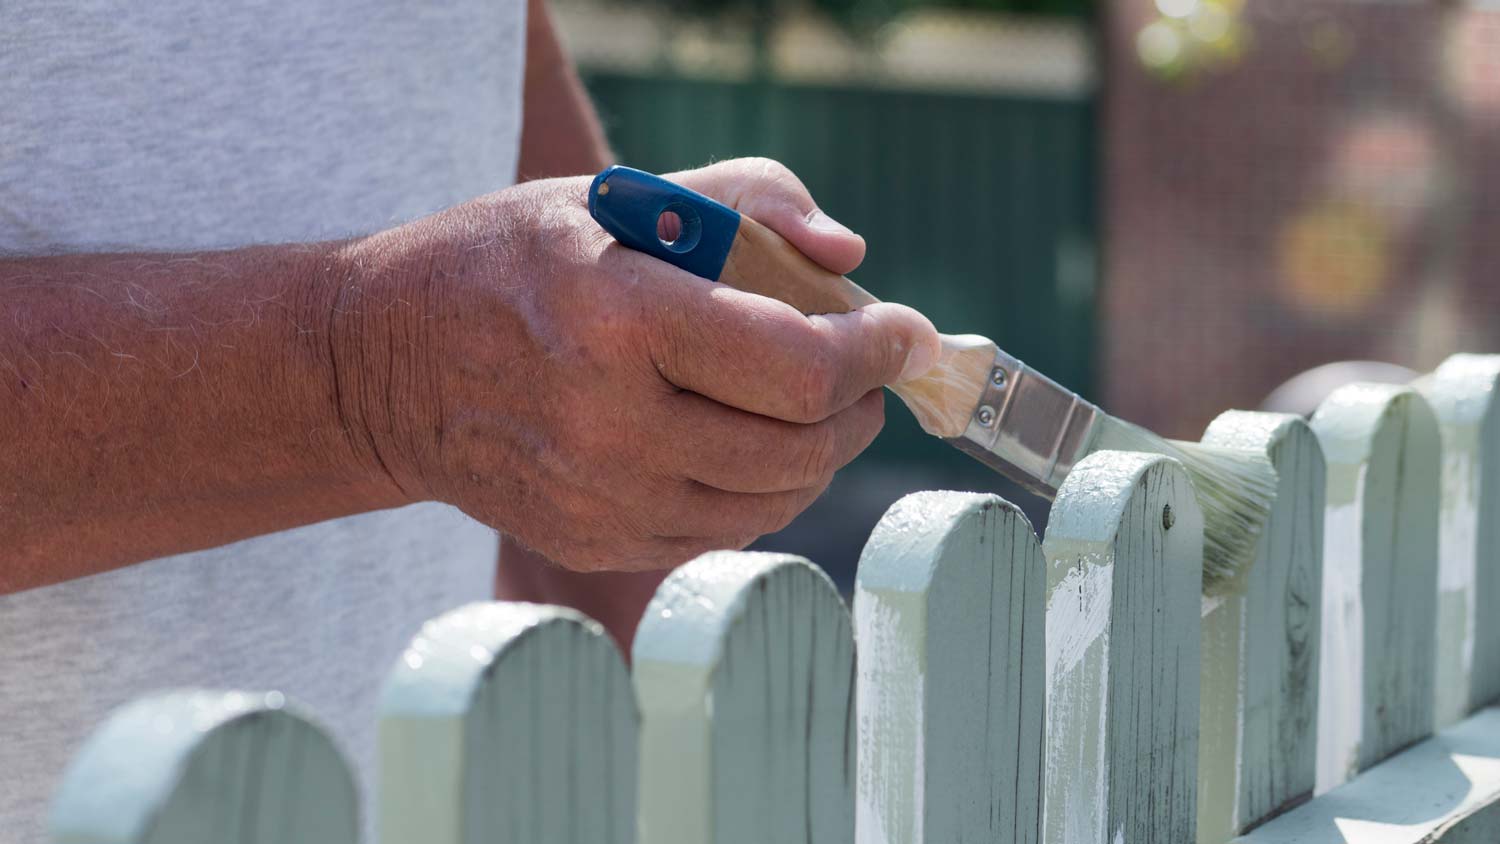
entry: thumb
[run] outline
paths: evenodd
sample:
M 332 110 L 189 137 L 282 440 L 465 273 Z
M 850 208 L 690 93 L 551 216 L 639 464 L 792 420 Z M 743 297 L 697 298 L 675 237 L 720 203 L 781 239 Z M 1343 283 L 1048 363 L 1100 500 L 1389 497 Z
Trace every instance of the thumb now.
M 665 178 L 706 195 L 754 219 L 777 233 L 809 258 L 831 272 L 845 274 L 856 268 L 864 258 L 866 246 L 863 239 L 819 209 L 806 187 L 792 171 L 777 161 L 763 158 L 744 158 L 724 161 L 698 169 L 669 174 Z

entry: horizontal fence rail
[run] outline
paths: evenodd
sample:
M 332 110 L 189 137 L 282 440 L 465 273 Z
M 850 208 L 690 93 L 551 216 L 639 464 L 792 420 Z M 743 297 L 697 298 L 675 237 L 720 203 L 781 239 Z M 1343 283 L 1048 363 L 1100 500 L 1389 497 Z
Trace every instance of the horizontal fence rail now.
M 597 623 L 565 608 L 495 602 L 462 606 L 430 621 L 395 660 L 380 705 L 377 806 L 365 807 L 391 842 L 573 844 L 936 844 L 940 842 L 1374 844 L 1500 841 L 1500 707 L 1500 590 L 1500 356 L 1457 355 L 1410 386 L 1355 384 L 1336 391 L 1311 418 L 1230 410 L 1211 423 L 1202 441 L 1271 461 L 1278 492 L 1251 566 L 1227 586 L 1202 593 L 1203 518 L 1187 473 L 1170 457 L 1106 450 L 1082 460 L 1063 483 L 1041 540 L 1018 508 L 994 495 L 923 491 L 896 502 L 873 531 L 860 562 L 851 612 L 826 576 L 804 558 L 781 554 L 711 552 L 681 567 L 662 583 L 637 632 L 630 669 Z M 361 817 L 352 772 L 314 719 L 277 694 L 189 690 L 150 696 L 119 709 L 77 753 L 51 808 L 55 843 L 355 842 Z

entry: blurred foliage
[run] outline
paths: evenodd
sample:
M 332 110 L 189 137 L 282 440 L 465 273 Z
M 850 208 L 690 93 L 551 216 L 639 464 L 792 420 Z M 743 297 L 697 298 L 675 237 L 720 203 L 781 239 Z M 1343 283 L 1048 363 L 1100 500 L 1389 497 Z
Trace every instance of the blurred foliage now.
M 1157 77 L 1170 81 L 1190 80 L 1208 72 L 1234 66 L 1248 48 L 1250 31 L 1243 21 L 1244 0 L 1154 0 L 1159 15 L 1139 31 L 1135 42 L 1140 62 Z

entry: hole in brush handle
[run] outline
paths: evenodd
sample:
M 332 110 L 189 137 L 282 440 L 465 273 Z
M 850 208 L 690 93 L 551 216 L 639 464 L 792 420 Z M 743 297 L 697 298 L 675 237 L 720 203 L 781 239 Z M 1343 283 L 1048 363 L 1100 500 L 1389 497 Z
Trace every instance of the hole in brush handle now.
M 741 215 L 728 207 L 696 192 L 655 175 L 631 168 L 615 165 L 595 176 L 589 190 L 588 205 L 591 216 L 621 244 L 650 255 L 708 280 L 718 281 L 740 226 Z M 668 213 L 676 216 L 681 228 L 670 241 L 661 237 L 658 228 L 661 218 Z

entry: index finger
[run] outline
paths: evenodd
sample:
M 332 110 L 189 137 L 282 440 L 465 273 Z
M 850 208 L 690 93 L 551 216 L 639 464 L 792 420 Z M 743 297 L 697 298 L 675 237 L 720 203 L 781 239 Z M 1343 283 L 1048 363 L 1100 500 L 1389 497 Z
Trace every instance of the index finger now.
M 848 313 L 807 316 L 779 301 L 694 278 L 691 283 L 667 280 L 660 289 L 662 306 L 651 332 L 651 357 L 661 375 L 674 385 L 749 412 L 798 423 L 816 423 L 848 407 L 872 389 L 902 380 L 904 374 L 920 374 L 936 359 L 940 347 L 937 332 L 922 314 L 895 303 L 875 303 Z

